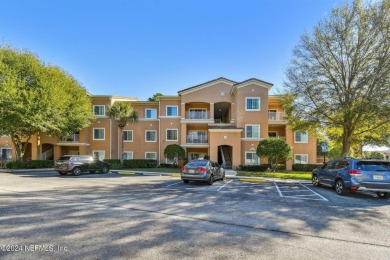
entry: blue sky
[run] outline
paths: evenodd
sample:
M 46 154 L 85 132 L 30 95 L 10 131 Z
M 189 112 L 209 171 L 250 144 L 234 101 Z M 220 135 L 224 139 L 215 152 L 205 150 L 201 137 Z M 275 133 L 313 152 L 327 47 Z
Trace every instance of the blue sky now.
M 273 95 L 282 87 L 285 69 L 288 65 L 293 47 L 298 44 L 299 38 L 305 31 L 311 31 L 315 24 L 330 13 L 332 7 L 336 7 L 342 4 L 343 0 L 113 0 L 2 0 L 0 20 L 0 44 L 22 49 L 27 49 L 35 53 L 44 61 L 61 67 L 72 75 L 92 94 L 130 96 L 145 100 L 158 91 L 166 95 L 177 95 L 177 91 L 220 77 L 224 77 L 237 81 L 241 81 L 254 77 L 274 84 Z

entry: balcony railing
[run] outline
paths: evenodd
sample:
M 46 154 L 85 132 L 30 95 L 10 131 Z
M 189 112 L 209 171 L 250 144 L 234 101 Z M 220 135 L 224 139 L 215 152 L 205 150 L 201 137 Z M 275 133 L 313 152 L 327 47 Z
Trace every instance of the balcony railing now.
M 72 134 L 67 136 L 61 137 L 61 141 L 64 142 L 80 142 L 80 135 L 78 134 Z
M 185 116 L 186 119 L 197 120 L 208 120 L 210 118 L 209 115 L 210 113 L 207 111 L 186 111 Z
M 285 114 L 282 112 L 268 112 L 268 120 L 271 121 L 286 121 Z
M 196 144 L 207 144 L 208 142 L 208 140 L 207 135 L 187 135 L 187 143 Z

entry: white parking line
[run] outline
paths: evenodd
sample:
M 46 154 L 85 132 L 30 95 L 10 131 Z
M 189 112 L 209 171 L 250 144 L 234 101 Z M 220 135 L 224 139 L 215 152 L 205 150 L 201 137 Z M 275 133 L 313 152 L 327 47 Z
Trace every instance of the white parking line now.
M 232 182 L 234 180 L 230 180 L 230 181 L 226 183 L 222 186 L 217 189 L 217 191 L 219 191 L 223 188 L 228 184 Z
M 277 184 L 276 183 L 275 181 L 274 184 L 280 196 L 280 197 L 284 197 L 279 188 Z
M 301 182 L 300 185 L 301 185 L 307 189 L 311 191 L 323 199 L 323 200 L 328 201 L 330 201 L 318 193 L 314 191 L 303 184 Z
M 169 187 L 173 186 L 177 184 L 182 183 L 181 181 L 179 182 L 178 182 L 165 186 L 166 188 Z

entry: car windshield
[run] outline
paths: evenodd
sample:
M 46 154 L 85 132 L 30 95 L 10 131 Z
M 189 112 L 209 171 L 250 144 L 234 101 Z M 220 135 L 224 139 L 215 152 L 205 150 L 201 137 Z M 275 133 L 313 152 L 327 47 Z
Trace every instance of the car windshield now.
M 361 161 L 357 163 L 357 168 L 358 170 L 369 171 L 390 171 L 390 162 L 380 161 Z
M 70 156 L 63 156 L 58 159 L 60 160 L 70 160 Z
M 195 162 L 191 162 L 187 164 L 187 167 L 205 167 L 207 165 L 207 161 L 193 161 Z

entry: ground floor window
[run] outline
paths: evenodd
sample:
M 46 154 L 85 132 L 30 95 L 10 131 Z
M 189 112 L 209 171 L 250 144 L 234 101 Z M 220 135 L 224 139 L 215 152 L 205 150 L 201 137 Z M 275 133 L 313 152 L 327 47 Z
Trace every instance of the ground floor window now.
M 133 159 L 133 152 L 125 151 L 123 154 L 123 159 L 125 160 L 129 160 Z
M 308 164 L 308 154 L 295 154 L 294 157 L 294 163 L 297 164 Z
M 255 152 L 245 152 L 245 165 L 260 165 L 260 161 L 259 158 Z
M 206 153 L 188 153 L 188 159 L 191 160 L 195 160 L 204 158 L 206 155 Z
M 10 148 L 1 148 L 1 157 L 0 159 L 3 160 L 11 160 L 12 158 L 12 149 Z
M 156 152 L 145 152 L 145 159 L 156 159 Z
M 93 151 L 93 158 L 95 159 L 99 159 L 97 160 L 103 161 L 105 158 L 105 151 Z

